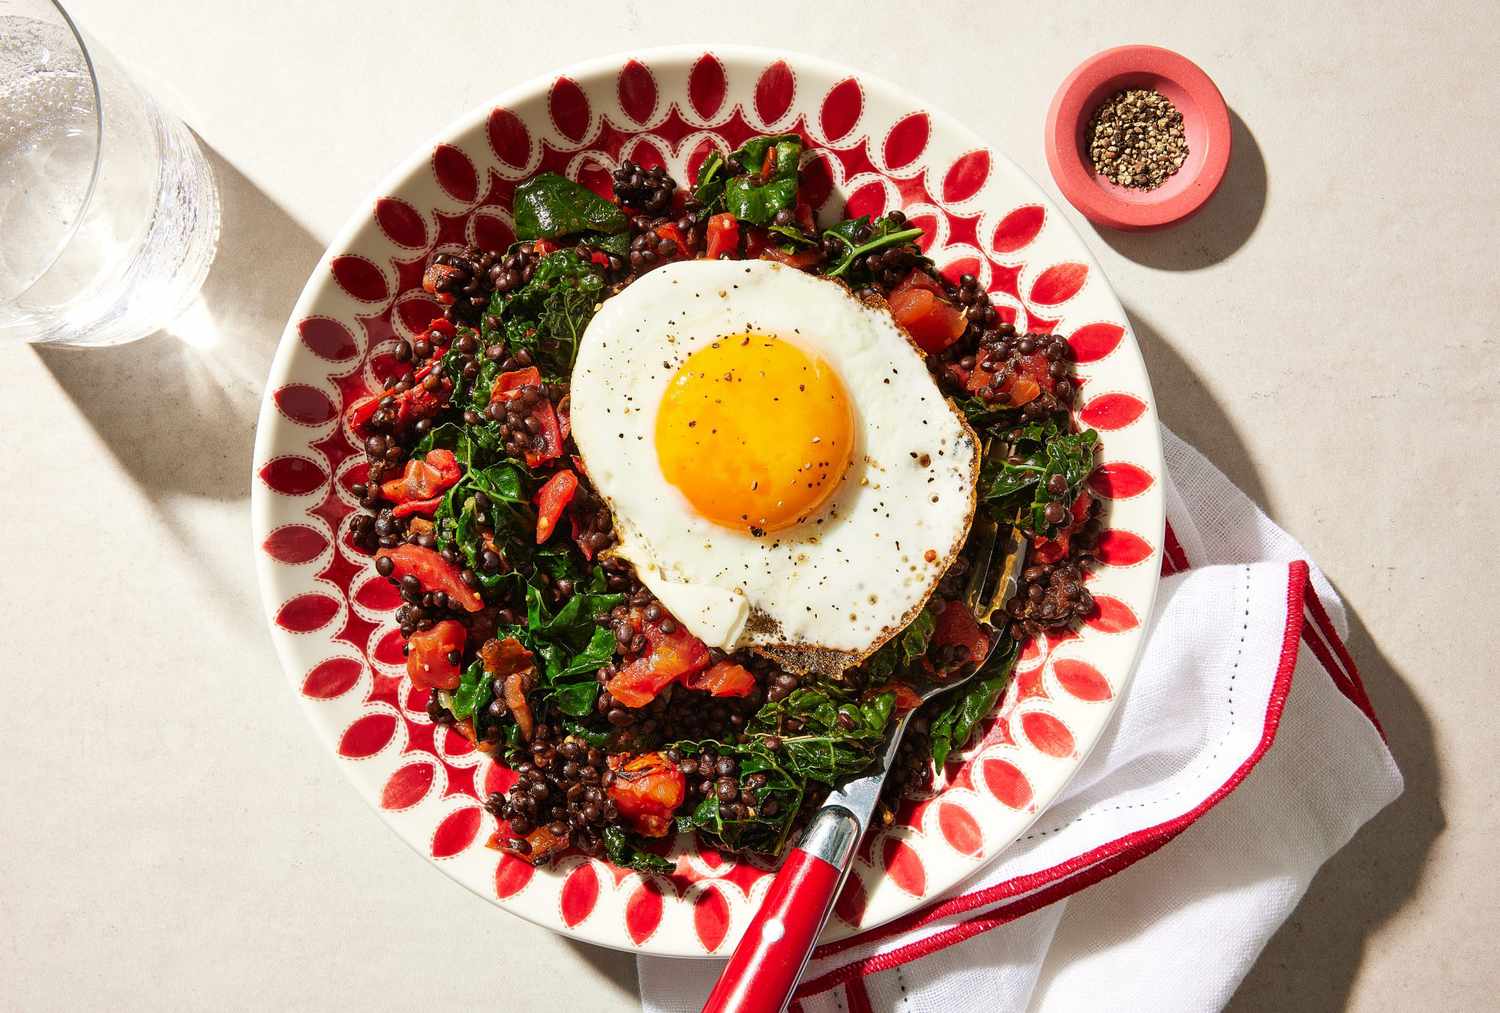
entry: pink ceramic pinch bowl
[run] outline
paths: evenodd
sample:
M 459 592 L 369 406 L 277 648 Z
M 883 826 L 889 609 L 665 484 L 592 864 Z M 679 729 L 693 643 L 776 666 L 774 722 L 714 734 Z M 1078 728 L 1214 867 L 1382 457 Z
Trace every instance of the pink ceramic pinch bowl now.
M 1176 53 L 1156 46 L 1134 45 L 1104 50 L 1085 61 L 1066 78 L 1053 99 L 1047 115 L 1045 142 L 1047 162 L 1062 193 L 1079 211 L 1096 224 L 1122 230 L 1146 230 L 1172 224 L 1193 214 L 1210 198 L 1224 177 L 1231 150 L 1231 131 L 1227 106 L 1214 82 L 1195 63 Z M 1101 103 L 1120 90 L 1153 88 L 1172 102 L 1182 114 L 1189 153 L 1181 168 L 1154 191 L 1122 187 L 1095 173 L 1088 152 L 1088 128 L 1093 113 Z

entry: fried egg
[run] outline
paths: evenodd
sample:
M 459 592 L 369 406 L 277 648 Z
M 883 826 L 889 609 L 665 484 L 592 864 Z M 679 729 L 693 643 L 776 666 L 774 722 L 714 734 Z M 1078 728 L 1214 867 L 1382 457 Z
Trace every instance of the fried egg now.
M 913 619 L 958 551 L 973 519 L 979 452 L 974 433 L 933 382 L 922 356 L 878 299 L 867 305 L 838 283 L 767 261 L 695 261 L 677 262 L 650 272 L 604 303 L 581 338 L 571 383 L 572 431 L 589 477 L 614 514 L 619 554 L 633 563 L 640 580 L 686 628 L 712 647 L 756 649 L 792 671 L 833 673 L 856 664 Z

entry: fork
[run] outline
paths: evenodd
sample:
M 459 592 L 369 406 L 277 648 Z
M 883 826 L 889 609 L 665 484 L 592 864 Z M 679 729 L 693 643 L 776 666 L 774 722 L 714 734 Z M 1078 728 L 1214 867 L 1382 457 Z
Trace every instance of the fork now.
M 852 779 L 832 791 L 810 821 L 797 846 L 790 851 L 703 1008 L 703 1013 L 778 1013 L 785 1009 L 852 865 L 853 854 L 876 809 L 884 783 L 915 708 L 900 714 L 875 772 Z M 1010 529 L 993 589 L 987 595 L 999 528 L 988 516 L 975 520 L 973 536 L 974 561 L 964 599 L 979 620 L 987 623 L 1016 590 L 1028 543 L 1017 526 Z M 924 702 L 964 684 L 983 668 L 988 656 L 968 675 L 955 681 L 913 687 Z M 990 652 L 1001 638 L 995 636 Z

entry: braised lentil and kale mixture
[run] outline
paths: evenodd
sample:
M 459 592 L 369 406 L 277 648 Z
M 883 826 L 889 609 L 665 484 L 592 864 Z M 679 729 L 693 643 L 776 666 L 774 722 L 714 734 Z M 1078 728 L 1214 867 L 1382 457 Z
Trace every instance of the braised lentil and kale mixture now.
M 515 769 L 515 787 L 485 802 L 500 824 L 493 845 L 537 864 L 572 850 L 645 870 L 669 869 L 660 844 L 673 830 L 695 831 L 714 847 L 778 855 L 834 784 L 870 766 L 912 681 L 951 678 L 984 667 L 963 689 L 934 699 L 914 718 L 887 786 L 889 800 L 930 787 L 934 770 L 963 747 L 1004 690 L 1021 640 L 1075 623 L 1094 607 L 1083 580 L 1101 526 L 1087 485 L 1097 434 L 1072 426 L 1073 380 L 1070 345 L 1052 334 L 1016 334 L 973 277 L 942 278 L 915 242 L 922 233 L 897 212 L 819 227 L 798 191 L 799 137 L 755 138 L 726 158 L 710 157 L 689 191 L 661 171 L 626 162 L 614 173 L 612 201 L 554 174 L 540 174 L 517 187 L 514 212 L 518 242 L 507 250 L 466 249 L 433 257 L 423 283 L 446 309 L 424 332 L 396 349 L 405 372 L 349 413 L 370 464 L 352 534 L 404 599 L 398 611 L 413 687 L 431 690 L 428 713 Z M 579 338 L 600 304 L 661 264 L 688 258 L 762 258 L 842 281 L 864 298 L 880 297 L 924 353 L 931 376 L 973 425 L 983 450 L 977 503 L 1005 528 L 1017 522 L 1031 541 L 1028 564 L 997 628 L 979 624 L 962 601 L 969 561 L 961 552 L 916 620 L 857 667 L 833 677 L 792 674 L 755 653 L 711 651 L 676 621 L 614 554 L 613 521 L 571 444 L 569 378 Z M 657 674 L 669 663 L 677 675 L 659 692 Z

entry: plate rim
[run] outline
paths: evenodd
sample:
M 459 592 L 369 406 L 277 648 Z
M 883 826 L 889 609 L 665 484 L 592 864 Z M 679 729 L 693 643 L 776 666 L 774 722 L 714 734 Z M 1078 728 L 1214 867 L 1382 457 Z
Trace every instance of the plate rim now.
M 631 61 L 692 61 L 709 54 L 722 61 L 784 62 L 793 67 L 810 67 L 839 79 L 854 77 L 862 88 L 905 99 L 912 108 L 928 114 L 936 133 L 953 136 L 1001 161 L 1030 184 L 1043 206 L 1066 230 L 1091 272 L 1096 272 L 1129 340 L 1120 343 L 1139 369 L 1144 385 L 1140 391 L 1153 422 L 1149 444 L 1157 474 L 1165 478 L 1165 457 L 1151 377 L 1128 315 L 1094 254 L 1056 200 L 1027 170 L 947 111 L 877 74 L 799 50 L 738 44 L 684 43 L 622 50 L 558 66 L 488 96 L 447 121 L 361 194 L 313 267 L 281 331 L 262 395 L 250 465 L 250 546 L 255 559 L 258 591 L 266 624 L 283 676 L 295 685 L 301 666 L 290 650 L 290 636 L 277 632 L 275 618 L 280 604 L 272 596 L 274 563 L 261 548 L 265 536 L 270 530 L 271 493 L 257 475 L 257 464 L 270 459 L 271 432 L 280 426 L 273 393 L 289 380 L 297 341 L 296 326 L 324 289 L 335 284 L 329 265 L 365 225 L 366 210 L 426 166 L 435 146 L 484 124 L 492 111 L 544 96 L 558 78 L 579 79 L 617 71 Z M 1009 842 L 979 860 L 975 868 L 943 889 L 916 899 L 904 910 L 862 925 L 845 939 L 876 929 L 962 889 L 995 863 L 1028 831 L 1067 787 L 1099 742 L 1132 684 L 1142 657 L 1162 577 L 1157 563 L 1142 608 L 1141 629 L 1103 717 L 1086 748 L 1079 750 L 1065 774 L 1037 804 Z M 526 909 L 486 893 L 425 853 L 377 801 L 376 792 L 356 777 L 351 763 L 339 762 L 335 731 L 317 716 L 311 701 L 299 692 L 296 701 L 320 741 L 333 753 L 334 765 L 399 840 L 445 876 L 510 915 L 578 941 L 624 952 L 693 959 L 724 959 L 731 947 L 711 953 L 681 952 L 595 938 L 576 929 L 549 923 Z M 1166 495 L 1160 480 L 1142 493 L 1155 506 L 1151 564 L 1160 560 L 1166 520 Z

